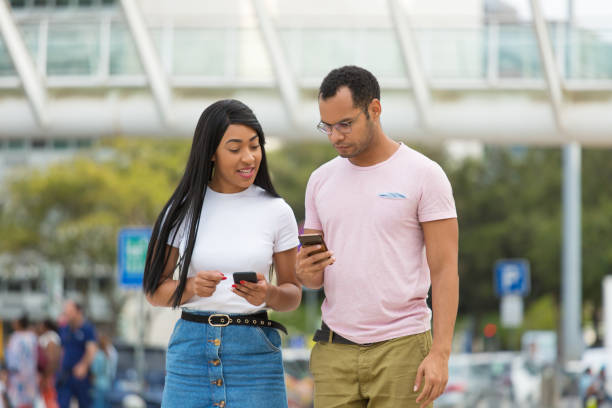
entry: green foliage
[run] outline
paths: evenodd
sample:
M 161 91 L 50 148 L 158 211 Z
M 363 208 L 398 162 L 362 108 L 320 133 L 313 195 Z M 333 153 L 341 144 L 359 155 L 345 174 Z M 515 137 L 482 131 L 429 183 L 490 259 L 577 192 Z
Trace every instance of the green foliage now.
M 7 192 L 0 216 L 0 235 L 12 238 L 0 240 L 0 252 L 17 253 L 28 250 L 38 252 L 48 261 L 63 264 L 69 274 L 71 265 L 76 262 L 91 264 L 114 265 L 116 258 L 116 238 L 119 227 L 130 225 L 151 225 L 173 190 L 184 168 L 188 146 L 184 141 L 171 141 L 140 139 L 117 139 L 105 142 L 86 155 L 78 156 L 73 159 L 36 170 L 29 169 L 14 174 L 7 183 Z
M 324 163 L 336 156 L 336 152 L 329 143 L 316 142 L 290 142 L 278 150 L 269 153 L 268 158 L 271 175 L 275 187 L 280 195 L 284 198 L 294 211 L 296 218 L 299 222 L 304 220 L 304 197 L 306 185 L 312 171 Z

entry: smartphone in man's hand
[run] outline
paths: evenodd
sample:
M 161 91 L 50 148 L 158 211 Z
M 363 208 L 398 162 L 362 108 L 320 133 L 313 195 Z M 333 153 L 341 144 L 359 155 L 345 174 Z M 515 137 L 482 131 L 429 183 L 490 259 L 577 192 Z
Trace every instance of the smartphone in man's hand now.
M 308 246 L 317 245 L 321 245 L 321 248 L 311 253 L 310 256 L 319 253 L 329 251 L 324 241 L 322 236 L 319 234 L 303 234 L 298 236 L 299 241 L 303 247 Z

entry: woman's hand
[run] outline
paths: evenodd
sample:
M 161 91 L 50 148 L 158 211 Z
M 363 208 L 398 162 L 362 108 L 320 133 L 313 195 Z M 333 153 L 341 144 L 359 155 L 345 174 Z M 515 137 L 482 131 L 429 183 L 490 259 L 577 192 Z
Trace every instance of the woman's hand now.
M 232 285 L 232 291 L 247 300 L 251 305 L 258 306 L 267 301 L 274 286 L 266 281 L 265 277 L 261 273 L 257 273 L 257 283 L 242 281 Z
M 193 293 L 200 297 L 210 297 L 215 291 L 218 284 L 221 280 L 227 279 L 221 272 L 214 270 L 212 271 L 199 271 L 196 276 L 188 280 L 188 285 L 191 284 L 193 288 Z

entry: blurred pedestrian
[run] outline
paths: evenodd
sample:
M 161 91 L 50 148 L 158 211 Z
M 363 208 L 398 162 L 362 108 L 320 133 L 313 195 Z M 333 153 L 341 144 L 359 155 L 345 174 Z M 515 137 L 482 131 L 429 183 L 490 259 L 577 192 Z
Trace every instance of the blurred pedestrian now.
M 41 370 L 40 389 L 41 395 L 47 408 L 58 408 L 57 393 L 55 386 L 56 376 L 58 371 L 61 358 L 61 340 L 57 331 L 57 327 L 51 319 L 46 319 L 36 325 L 36 332 L 38 335 L 38 347 L 39 354 L 44 354 L 44 359 L 39 358 L 39 362 L 44 360 L 44 367 L 39 367 Z
M 440 166 L 420 153 L 387 137 L 381 125 L 382 108 L 378 81 L 370 72 L 354 65 L 331 70 L 319 88 L 318 100 L 321 119 L 317 128 L 326 135 L 340 156 L 324 164 L 312 173 L 306 188 L 304 233 L 323 235 L 329 251 L 319 252 L 321 246 L 303 246 L 297 256 L 297 273 L 302 285 L 313 289 L 324 288 L 325 298 L 322 307 L 322 328 L 315 333 L 315 343 L 311 356 L 311 368 L 315 381 L 315 408 L 371 406 L 378 408 L 429 406 L 444 390 L 448 379 L 448 364 L 458 304 L 458 237 L 457 216 L 450 182 Z M 432 291 L 433 321 L 433 341 L 431 333 L 431 311 L 426 303 L 430 286 Z
M 291 208 L 275 191 L 268 172 L 262 127 L 249 107 L 236 100 L 221 100 L 204 109 L 196 127 L 191 152 L 181 181 L 155 223 L 147 255 L 143 286 L 149 302 L 154 305 L 179 307 L 183 309 L 170 340 L 166 357 L 166 375 L 162 406 L 166 408 L 196 407 L 279 408 L 287 407 L 280 336 L 275 329 L 286 330 L 280 323 L 269 320 L 266 309 L 289 311 L 298 307 L 301 297 L 301 288 L 295 276 L 295 258 L 298 242 L 297 224 Z M 269 271 L 273 264 L 276 274 L 276 284 L 270 281 Z M 232 286 L 233 272 L 250 272 L 237 278 Z M 172 277 L 178 268 L 178 280 Z
M 8 395 L 7 390 L 8 376 L 8 372 L 6 368 L 3 364 L 0 364 L 0 408 L 10 408 L 10 404 Z
M 93 385 L 92 392 L 93 408 L 106 408 L 110 407 L 109 394 L 115 377 L 116 365 L 116 351 L 112 344 L 109 336 L 101 332 L 98 337 L 98 348 L 91 366 L 92 381 Z
M 584 406 L 586 406 L 588 397 L 590 393 L 590 390 L 594 380 L 591 368 L 587 367 L 582 373 L 579 379 L 578 387 L 579 389 L 579 395 Z
M 13 408 L 33 408 L 39 396 L 37 369 L 37 338 L 35 334 L 29 330 L 29 320 L 25 315 L 12 321 L 12 327 L 14 331 L 10 337 L 6 352 L 6 363 L 8 371 L 8 394 L 10 403 Z
M 93 325 L 85 319 L 82 307 L 79 303 L 73 300 L 69 300 L 64 303 L 63 318 L 66 323 L 59 330 L 63 353 L 56 385 L 58 396 L 58 401 L 60 408 L 69 408 L 71 399 L 74 395 L 78 402 L 79 408 L 89 408 L 91 404 L 91 385 L 89 375 L 90 366 L 97 351 L 95 329 Z

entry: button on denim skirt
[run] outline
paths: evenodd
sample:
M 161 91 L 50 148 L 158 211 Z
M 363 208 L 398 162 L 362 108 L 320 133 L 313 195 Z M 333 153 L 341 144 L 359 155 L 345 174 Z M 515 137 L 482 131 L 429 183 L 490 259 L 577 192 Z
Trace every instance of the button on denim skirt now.
M 169 342 L 166 358 L 166 373 L 162 404 L 162 408 L 286 408 L 287 404 L 279 334 L 276 329 L 264 327 L 236 326 L 214 327 L 207 324 L 179 319 L 175 326 Z M 207 315 L 213 312 L 200 312 Z

